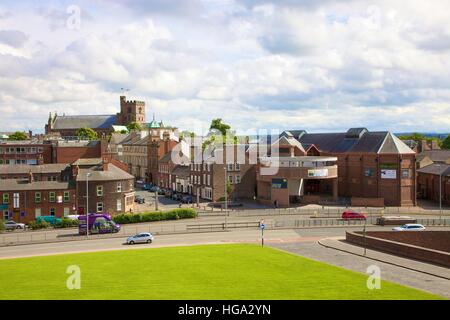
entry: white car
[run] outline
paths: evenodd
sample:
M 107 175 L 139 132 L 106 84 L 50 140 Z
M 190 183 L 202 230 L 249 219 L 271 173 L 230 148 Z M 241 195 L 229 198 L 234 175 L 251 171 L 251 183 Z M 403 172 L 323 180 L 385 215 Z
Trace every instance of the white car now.
M 17 223 L 14 221 L 10 220 L 5 223 L 4 224 L 6 230 L 24 229 L 25 229 L 25 224 L 23 223 Z
M 147 232 L 142 232 L 144 233 L 139 233 L 135 235 L 128 238 L 127 239 L 127 244 L 144 243 L 152 243 L 154 239 L 153 235 L 152 234 Z
M 418 231 L 427 229 L 423 226 L 424 225 L 419 224 L 407 224 L 391 229 L 394 231 Z

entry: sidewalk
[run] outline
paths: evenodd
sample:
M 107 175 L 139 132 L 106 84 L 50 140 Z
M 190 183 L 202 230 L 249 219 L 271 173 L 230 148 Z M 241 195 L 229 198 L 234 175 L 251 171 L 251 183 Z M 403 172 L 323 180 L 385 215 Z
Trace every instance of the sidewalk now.
M 319 240 L 318 243 L 324 247 L 333 249 L 348 253 L 369 259 L 386 263 L 407 269 L 450 280 L 450 269 L 431 264 L 397 256 L 378 251 L 367 249 L 365 256 L 364 253 L 364 248 L 351 244 L 345 242 L 345 237 L 336 237 L 332 238 L 327 238 Z

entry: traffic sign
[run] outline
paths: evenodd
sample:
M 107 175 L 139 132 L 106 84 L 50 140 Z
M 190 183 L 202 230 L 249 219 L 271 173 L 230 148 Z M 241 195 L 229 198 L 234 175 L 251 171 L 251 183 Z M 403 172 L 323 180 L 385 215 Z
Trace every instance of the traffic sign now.
M 260 229 L 263 230 L 265 229 L 265 224 L 263 223 L 261 224 L 260 225 Z

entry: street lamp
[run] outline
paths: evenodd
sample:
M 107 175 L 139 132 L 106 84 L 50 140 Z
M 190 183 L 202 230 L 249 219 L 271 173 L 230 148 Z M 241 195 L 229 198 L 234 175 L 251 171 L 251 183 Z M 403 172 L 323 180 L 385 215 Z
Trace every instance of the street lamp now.
M 227 166 L 225 163 L 224 170 L 224 177 L 225 175 L 224 184 L 224 192 L 225 206 L 225 230 L 227 230 L 227 211 L 228 207 L 227 203 L 228 199 L 227 188 Z
M 439 200 L 440 216 L 440 225 L 442 222 L 442 176 L 443 172 L 440 172 L 439 179 Z
M 86 172 L 86 235 L 88 238 L 89 234 L 89 223 L 88 219 L 89 215 L 89 198 L 88 200 L 89 192 L 89 187 L 88 182 L 89 184 L 89 178 L 91 175 L 92 174 L 88 172 L 87 174 Z

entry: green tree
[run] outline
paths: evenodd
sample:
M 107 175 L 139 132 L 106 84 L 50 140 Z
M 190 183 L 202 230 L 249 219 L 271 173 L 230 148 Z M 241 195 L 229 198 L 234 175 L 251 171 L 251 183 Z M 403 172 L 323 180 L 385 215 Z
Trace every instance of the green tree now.
M 3 231 L 5 228 L 3 220 L 0 220 L 0 231 Z
M 444 149 L 449 149 L 450 151 L 450 135 L 449 135 L 442 141 L 441 146 L 441 148 Z
M 78 138 L 83 139 L 92 140 L 96 140 L 98 139 L 98 135 L 93 129 L 89 128 L 81 128 L 77 130 L 76 134 Z
M 218 118 L 211 120 L 210 130 L 212 130 L 214 129 L 219 131 L 222 135 L 224 137 L 226 136 L 227 130 L 229 130 L 231 129 L 230 125 L 226 124 L 222 122 L 222 119 Z
M 8 140 L 18 141 L 21 140 L 26 140 L 30 138 L 23 132 L 18 131 L 8 137 Z
M 135 122 L 131 122 L 127 124 L 127 129 L 130 131 L 137 130 L 135 131 L 140 131 L 142 130 L 142 126 L 139 123 Z

